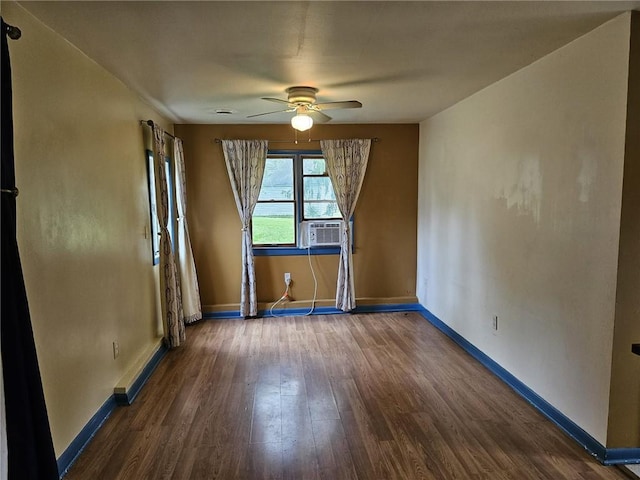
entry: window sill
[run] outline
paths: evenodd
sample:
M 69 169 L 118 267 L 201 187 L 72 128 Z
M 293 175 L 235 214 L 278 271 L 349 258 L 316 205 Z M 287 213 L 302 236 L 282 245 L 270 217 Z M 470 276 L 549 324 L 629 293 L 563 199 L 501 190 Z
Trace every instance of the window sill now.
M 253 252 L 254 256 L 295 256 L 308 255 L 308 248 L 288 247 L 254 247 Z M 330 247 L 313 247 L 309 250 L 311 255 L 340 255 L 340 246 L 332 246 Z

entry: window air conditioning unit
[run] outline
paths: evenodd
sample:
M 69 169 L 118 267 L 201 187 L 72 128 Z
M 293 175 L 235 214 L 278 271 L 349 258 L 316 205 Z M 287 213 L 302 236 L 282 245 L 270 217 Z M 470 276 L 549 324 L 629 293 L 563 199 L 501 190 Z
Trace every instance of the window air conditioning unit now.
M 341 230 L 342 221 L 331 221 L 321 222 L 313 221 L 308 223 L 308 246 L 312 247 L 317 246 L 340 246 Z

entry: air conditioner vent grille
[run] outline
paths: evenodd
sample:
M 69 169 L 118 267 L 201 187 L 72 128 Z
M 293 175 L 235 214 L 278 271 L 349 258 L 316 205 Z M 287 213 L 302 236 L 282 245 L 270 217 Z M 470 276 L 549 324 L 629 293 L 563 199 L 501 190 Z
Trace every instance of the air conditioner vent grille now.
M 310 246 L 319 246 L 340 245 L 341 231 L 341 221 L 336 222 L 310 222 L 308 225 L 308 237 Z

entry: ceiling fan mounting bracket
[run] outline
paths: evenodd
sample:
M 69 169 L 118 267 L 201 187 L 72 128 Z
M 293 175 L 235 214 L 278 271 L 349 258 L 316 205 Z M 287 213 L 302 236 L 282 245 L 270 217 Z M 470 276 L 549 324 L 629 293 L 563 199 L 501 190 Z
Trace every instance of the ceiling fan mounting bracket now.
M 288 102 L 292 104 L 312 104 L 316 102 L 316 94 L 319 90 L 317 88 L 305 86 L 292 86 L 294 87 L 287 88 L 286 91 L 288 95 Z

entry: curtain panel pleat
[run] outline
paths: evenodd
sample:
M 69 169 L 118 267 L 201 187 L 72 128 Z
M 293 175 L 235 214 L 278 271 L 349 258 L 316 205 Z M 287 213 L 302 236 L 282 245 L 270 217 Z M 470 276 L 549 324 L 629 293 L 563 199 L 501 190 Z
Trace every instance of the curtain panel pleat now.
M 325 159 L 327 170 L 335 192 L 337 203 L 343 219 L 341 237 L 341 245 L 336 294 L 336 308 L 345 311 L 352 311 L 356 306 L 355 287 L 352 254 L 352 241 L 350 221 L 355 209 L 366 171 L 371 143 L 371 139 L 346 139 L 344 140 L 321 140 L 321 148 Z
M 182 139 L 176 138 L 174 142 L 174 151 L 175 173 L 177 218 L 177 263 L 179 271 L 183 311 L 183 319 L 186 324 L 190 324 L 202 319 L 201 301 L 196 269 L 192 251 L 187 219 L 187 208 L 186 179 Z
M 165 344 L 170 348 L 178 347 L 186 338 L 180 287 L 175 259 L 168 227 L 169 216 L 168 187 L 164 164 L 165 150 L 164 131 L 154 124 L 153 128 L 154 140 L 154 167 L 156 179 L 156 201 L 158 217 L 160 224 L 160 293 Z
M 268 147 L 268 142 L 264 140 L 222 140 L 222 146 L 231 185 L 242 226 L 242 257 L 242 272 L 240 310 L 240 316 L 244 317 L 257 315 L 257 301 L 253 249 L 251 233 L 251 219 L 259 195 L 263 177 Z

